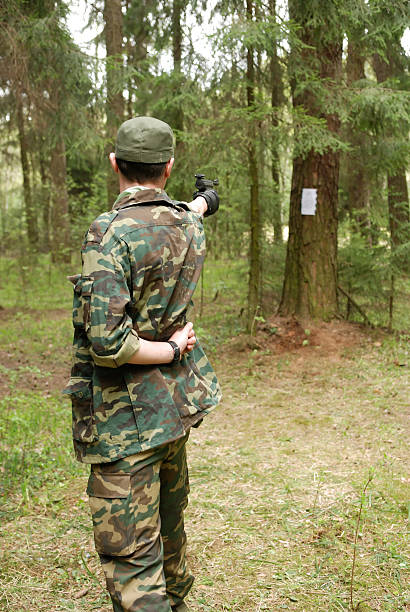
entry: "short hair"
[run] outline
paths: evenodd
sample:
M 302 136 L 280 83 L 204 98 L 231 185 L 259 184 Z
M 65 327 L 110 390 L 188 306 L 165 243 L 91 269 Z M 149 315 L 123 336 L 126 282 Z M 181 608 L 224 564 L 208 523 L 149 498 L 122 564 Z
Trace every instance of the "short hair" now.
M 166 163 L 150 163 L 134 162 L 116 158 L 117 165 L 120 171 L 128 180 L 135 181 L 141 184 L 150 180 L 158 180 L 164 174 Z

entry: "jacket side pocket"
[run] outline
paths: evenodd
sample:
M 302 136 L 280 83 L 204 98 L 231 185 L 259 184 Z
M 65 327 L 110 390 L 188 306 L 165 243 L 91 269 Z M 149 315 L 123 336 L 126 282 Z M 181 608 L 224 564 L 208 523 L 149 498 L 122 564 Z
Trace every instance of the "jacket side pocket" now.
M 90 309 L 93 280 L 91 277 L 87 277 L 79 276 L 76 281 L 74 287 L 73 312 L 73 323 L 74 327 L 83 327 L 87 332 L 90 326 L 90 320 L 91 314 Z
M 97 440 L 97 431 L 93 406 L 93 398 L 92 379 L 83 377 L 71 377 L 67 386 L 62 392 L 71 397 L 72 405 L 72 430 L 74 440 L 85 443 L 90 443 Z

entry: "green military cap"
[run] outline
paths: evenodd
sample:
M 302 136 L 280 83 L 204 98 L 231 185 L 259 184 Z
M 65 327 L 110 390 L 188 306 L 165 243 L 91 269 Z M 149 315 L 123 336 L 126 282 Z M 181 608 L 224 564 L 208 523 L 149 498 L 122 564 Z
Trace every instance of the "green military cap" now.
M 163 163 L 168 161 L 173 155 L 173 133 L 171 128 L 167 123 L 152 117 L 148 117 L 140 116 L 126 121 L 121 125 L 118 131 L 115 150 L 115 156 L 120 159 L 133 162 L 152 163 Z

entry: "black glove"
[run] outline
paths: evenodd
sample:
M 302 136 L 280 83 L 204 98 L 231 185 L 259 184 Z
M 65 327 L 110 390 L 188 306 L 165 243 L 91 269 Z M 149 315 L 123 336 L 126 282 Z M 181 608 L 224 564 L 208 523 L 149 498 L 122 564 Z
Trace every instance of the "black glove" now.
M 213 189 L 207 189 L 204 191 L 198 191 L 193 194 L 193 200 L 200 196 L 206 200 L 208 208 L 206 212 L 204 213 L 204 217 L 210 216 L 217 212 L 219 205 L 219 196 L 217 192 Z

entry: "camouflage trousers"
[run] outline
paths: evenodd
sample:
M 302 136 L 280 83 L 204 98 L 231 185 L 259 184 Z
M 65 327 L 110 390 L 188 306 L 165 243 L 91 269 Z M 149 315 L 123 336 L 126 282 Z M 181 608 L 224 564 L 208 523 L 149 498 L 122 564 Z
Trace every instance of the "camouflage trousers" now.
M 185 445 L 188 434 L 181 439 L 114 462 L 92 466 L 87 490 L 93 519 L 95 544 L 105 573 L 108 590 L 112 600 L 114 612 L 170 612 L 172 606 L 180 604 L 192 586 L 193 576 L 188 573 L 185 560 L 186 538 L 184 527 L 183 512 L 187 505 L 189 487 Z

